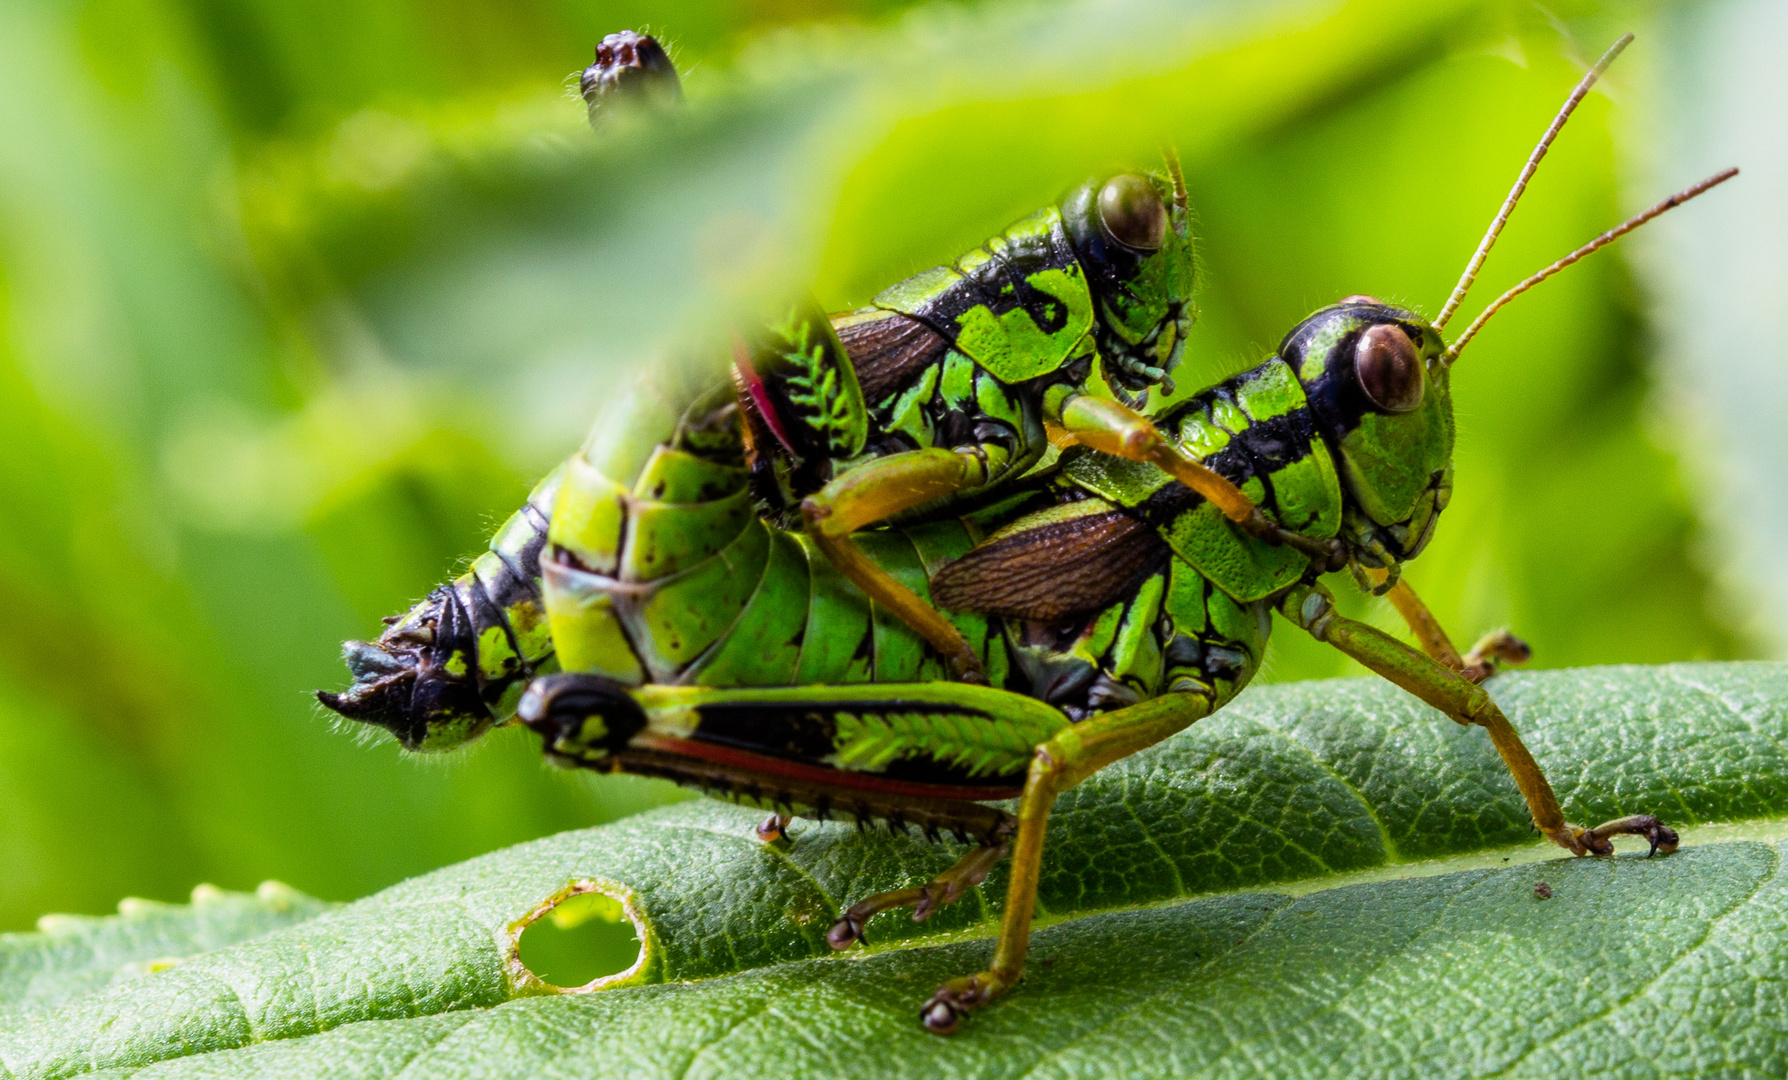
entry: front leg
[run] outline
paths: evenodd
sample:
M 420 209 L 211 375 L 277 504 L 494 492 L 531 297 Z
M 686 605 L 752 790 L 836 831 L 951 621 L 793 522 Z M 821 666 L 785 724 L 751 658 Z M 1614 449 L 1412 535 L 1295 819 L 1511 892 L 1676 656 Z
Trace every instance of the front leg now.
M 1336 614 L 1332 594 L 1319 584 L 1295 587 L 1281 601 L 1279 611 L 1289 620 L 1462 724 L 1484 727 L 1528 804 L 1534 824 L 1549 839 L 1576 855 L 1612 855 L 1612 835 L 1642 835 L 1650 841 L 1651 853 L 1675 851 L 1678 835 L 1651 815 L 1632 815 L 1589 829 L 1567 823 L 1549 782 L 1504 714 L 1482 687 L 1374 627 Z
M 1059 733 L 1035 749 L 1018 811 L 1009 885 L 992 963 L 985 971 L 946 982 L 923 1007 L 919 1016 L 926 1028 L 937 1034 L 952 1034 L 964 1014 L 1005 994 L 1022 976 L 1036 899 L 1047 820 L 1055 797 L 1104 767 L 1180 731 L 1213 710 L 1216 699 L 1204 693 L 1179 692 L 1093 717 Z
M 872 561 L 851 542 L 849 534 L 937 499 L 983 486 L 989 478 L 985 460 L 978 453 L 934 448 L 889 455 L 847 470 L 801 504 L 806 529 L 816 545 L 847 579 L 925 639 L 945 660 L 956 679 L 984 683 L 980 660 L 958 630 L 933 606 Z
M 1493 631 L 1483 636 L 1469 653 L 1461 657 L 1443 627 L 1405 579 L 1400 578 L 1386 590 L 1385 595 L 1404 620 L 1427 655 L 1472 683 L 1480 683 L 1496 672 L 1499 663 L 1524 663 L 1531 658 L 1531 650 L 1526 643 L 1505 629 Z M 1373 568 L 1369 573 L 1372 580 L 1381 584 L 1388 578 L 1388 571 Z
M 1173 445 L 1145 416 L 1116 401 L 1081 394 L 1067 399 L 1061 407 L 1060 423 L 1064 432 L 1082 445 L 1123 459 L 1151 463 L 1215 505 L 1228 519 L 1252 537 L 1274 544 L 1285 544 L 1310 557 L 1319 568 L 1330 572 L 1346 565 L 1346 548 L 1338 539 L 1316 540 L 1282 528 L 1270 519 L 1234 483 Z

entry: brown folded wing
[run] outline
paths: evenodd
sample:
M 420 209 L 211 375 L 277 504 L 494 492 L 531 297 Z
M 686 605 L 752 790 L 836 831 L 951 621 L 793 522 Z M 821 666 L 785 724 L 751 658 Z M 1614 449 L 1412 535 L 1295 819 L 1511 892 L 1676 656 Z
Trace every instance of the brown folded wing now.
M 931 581 L 932 599 L 940 608 L 1051 622 L 1072 614 L 1100 610 L 1124 596 L 1141 574 L 1168 557 L 1168 549 L 1151 527 L 1119 510 L 1044 522 L 1027 529 L 1021 523 L 943 567 Z

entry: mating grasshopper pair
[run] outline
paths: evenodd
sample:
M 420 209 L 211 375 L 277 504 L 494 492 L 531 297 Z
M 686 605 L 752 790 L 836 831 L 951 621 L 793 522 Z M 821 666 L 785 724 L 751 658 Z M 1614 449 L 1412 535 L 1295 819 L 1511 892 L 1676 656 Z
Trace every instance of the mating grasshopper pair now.
M 1126 404 L 1085 392 L 1097 379 L 1134 405 L 1171 373 L 1188 325 L 1192 269 L 1184 184 L 1176 173 L 1095 180 L 956 262 L 888 289 L 870 309 L 828 320 L 801 309 L 740 345 L 734 385 L 687 384 L 674 372 L 653 373 L 611 408 L 582 450 L 543 483 L 464 577 L 438 591 L 373 643 L 347 646 L 356 685 L 326 705 L 392 729 L 409 749 L 451 749 L 515 712 L 563 763 L 672 778 L 773 810 L 759 834 L 776 840 L 790 815 L 848 815 L 974 838 L 979 845 L 928 885 L 868 897 L 841 912 L 829 940 L 848 948 L 876 912 L 910 906 L 919 919 L 973 887 L 1009 851 L 1013 866 L 997 946 L 988 969 L 943 985 L 920 1015 L 938 1033 L 1014 985 L 1022 971 L 1048 813 L 1057 792 L 1223 707 L 1260 663 L 1273 611 L 1493 740 L 1546 836 L 1576 854 L 1609 854 L 1609 836 L 1636 832 L 1667 852 L 1676 835 L 1644 814 L 1586 829 L 1566 823 L 1546 779 L 1479 681 L 1519 643 L 1495 637 L 1462 658 L 1396 571 L 1424 548 L 1450 493 L 1453 434 L 1448 369 L 1492 312 L 1537 281 L 1732 174 L 1725 172 L 1637 217 L 1506 293 L 1448 347 L 1444 327 L 1552 137 L 1625 38 L 1583 80 L 1542 141 L 1437 320 L 1356 296 L 1311 315 L 1262 364 L 1146 421 Z M 1337 613 L 1320 575 L 1343 568 L 1376 578 L 1414 630 L 1423 652 Z M 605 44 L 623 68 L 649 53 L 636 38 Z M 1047 459 L 1051 426 L 1079 445 Z M 1017 796 L 1017 814 L 986 804 Z

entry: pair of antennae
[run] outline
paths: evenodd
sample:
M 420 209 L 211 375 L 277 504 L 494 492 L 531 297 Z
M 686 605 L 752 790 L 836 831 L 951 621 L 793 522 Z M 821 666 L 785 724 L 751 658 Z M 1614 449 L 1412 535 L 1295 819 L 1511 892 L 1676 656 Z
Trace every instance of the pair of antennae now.
M 1456 312 L 1535 171 L 1565 123 L 1601 75 L 1634 38 L 1630 32 L 1616 41 L 1581 79 L 1559 111 L 1529 157 L 1433 326 L 1441 330 Z M 1450 365 L 1493 314 L 1521 293 L 1672 208 L 1737 175 L 1738 168 L 1728 168 L 1668 198 L 1603 234 L 1509 289 L 1484 309 L 1447 349 L 1442 361 Z

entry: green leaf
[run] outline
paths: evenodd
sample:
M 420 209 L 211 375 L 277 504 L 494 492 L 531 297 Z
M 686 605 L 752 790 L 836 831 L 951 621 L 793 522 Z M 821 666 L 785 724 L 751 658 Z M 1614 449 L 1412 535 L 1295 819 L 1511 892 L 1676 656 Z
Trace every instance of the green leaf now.
M 133 898 L 122 901 L 115 916 L 46 915 L 39 919 L 37 932 L 0 935 L 0 1023 L 13 1023 L 118 982 L 176 965 L 191 956 L 220 949 L 301 922 L 334 906 L 269 880 L 251 894 L 227 892 L 208 885 L 194 888 L 189 905 L 175 905 Z
M 1534 842 L 1520 799 L 1486 740 L 1379 681 L 1349 680 L 1264 687 L 1163 745 L 1110 768 L 1060 800 L 1053 818 L 1033 958 L 1023 985 L 945 1040 L 919 1030 L 915 1008 L 940 981 L 985 963 L 1003 879 L 921 925 L 890 915 L 873 922 L 865 954 L 830 956 L 822 935 L 842 902 L 929 877 L 954 855 L 914 839 L 803 823 L 789 848 L 767 848 L 752 838 L 753 813 L 704 800 L 518 846 L 422 877 L 268 935 L 92 992 L 0 1033 L 0 1066 L 16 1077 L 63 1077 L 103 1070 L 142 1076 L 1057 1075 L 1617 1075 L 1685 1072 L 1778 1075 L 1788 1060 L 1780 841 L 1788 805 L 1788 664 L 1685 664 L 1504 675 L 1492 687 L 1580 823 L 1647 809 L 1688 830 L 1683 851 L 1663 859 L 1566 860 Z M 618 899 L 646 943 L 638 965 L 596 993 L 553 994 L 510 955 L 522 921 L 576 887 Z

